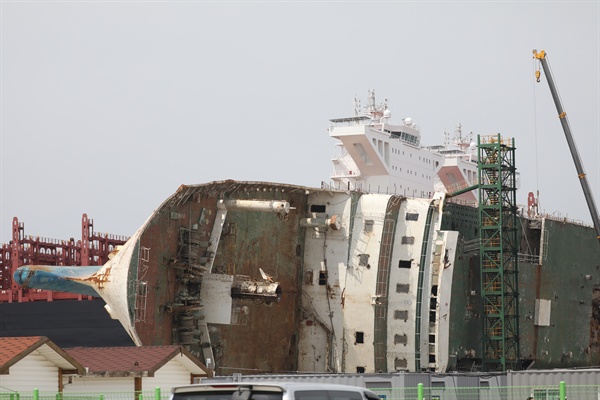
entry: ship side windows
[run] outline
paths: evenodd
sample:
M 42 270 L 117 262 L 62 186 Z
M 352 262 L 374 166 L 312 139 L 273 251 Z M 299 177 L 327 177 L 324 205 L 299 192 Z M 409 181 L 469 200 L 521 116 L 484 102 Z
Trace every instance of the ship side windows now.
M 406 215 L 405 219 L 408 221 L 417 221 L 419 216 L 419 214 L 417 213 L 406 213 Z
M 429 322 L 432 323 L 436 323 L 436 315 L 437 317 L 436 311 L 430 311 L 429 316 Z
M 412 262 L 412 260 L 399 260 L 398 268 L 411 268 Z
M 430 308 L 431 310 L 435 310 L 437 306 L 437 299 L 435 298 L 431 298 L 430 301 Z
M 401 240 L 401 244 L 407 244 L 411 245 L 414 244 L 415 240 L 416 239 L 412 236 L 403 236 Z
M 402 284 L 398 283 L 396 286 L 396 292 L 399 293 L 409 293 L 409 288 L 410 288 L 409 284 Z
M 365 343 L 364 342 L 364 332 L 357 332 L 359 331 L 355 332 L 355 344 Z
M 408 367 L 408 362 L 406 358 L 395 358 L 394 362 L 394 366 L 396 370 L 406 370 Z
M 400 344 L 407 345 L 407 335 L 405 334 L 401 335 L 397 334 L 395 334 L 394 339 L 394 344 Z
M 407 321 L 408 317 L 408 311 L 406 310 L 394 310 L 394 319 Z
M 368 262 L 369 260 L 370 255 L 368 254 L 359 254 L 358 256 L 359 262 L 359 266 L 368 267 L 366 268 L 370 267 Z
M 319 271 L 319 285 L 326 285 L 327 283 L 327 271 Z
M 432 285 L 431 292 L 432 296 L 437 296 L 438 288 L 438 286 L 436 285 Z
M 325 213 L 326 211 L 326 206 L 324 205 L 312 204 L 310 207 L 310 212 L 313 213 Z

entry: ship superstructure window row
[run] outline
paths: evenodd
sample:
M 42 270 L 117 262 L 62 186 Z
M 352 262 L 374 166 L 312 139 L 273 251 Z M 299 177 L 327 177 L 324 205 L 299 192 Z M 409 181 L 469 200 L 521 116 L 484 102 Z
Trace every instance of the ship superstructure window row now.
M 406 132 L 398 131 L 393 131 L 385 130 L 385 132 L 389 133 L 391 139 L 396 139 L 411 145 L 414 146 L 419 146 L 420 141 L 419 137 Z

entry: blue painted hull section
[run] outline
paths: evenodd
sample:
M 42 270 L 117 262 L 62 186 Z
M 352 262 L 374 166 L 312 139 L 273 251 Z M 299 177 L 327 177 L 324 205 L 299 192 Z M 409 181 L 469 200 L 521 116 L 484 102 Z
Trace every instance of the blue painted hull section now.
M 98 293 L 90 286 L 82 282 L 94 275 L 102 266 L 73 267 L 51 266 L 22 266 L 14 273 L 14 279 L 20 286 L 49 290 L 73 293 L 90 296 L 100 297 Z

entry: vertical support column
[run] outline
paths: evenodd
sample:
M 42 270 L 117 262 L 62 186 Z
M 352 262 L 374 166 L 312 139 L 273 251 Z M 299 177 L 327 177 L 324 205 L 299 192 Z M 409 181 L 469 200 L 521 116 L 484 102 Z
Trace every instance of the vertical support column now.
M 20 239 L 20 233 L 22 230 L 19 224 L 17 217 L 13 217 L 12 232 L 11 255 L 10 259 L 11 265 L 10 277 L 11 287 L 12 290 L 18 290 L 19 288 L 18 284 L 14 282 L 12 278 L 15 272 L 20 266 L 21 261 L 20 256 L 20 246 L 21 248 Z
M 90 266 L 90 259 L 89 238 L 90 228 L 93 223 L 89 219 L 85 212 L 82 216 L 82 230 L 81 253 L 81 261 L 80 259 L 81 266 Z
M 517 252 L 518 252 L 516 207 L 516 169 L 514 165 L 514 141 L 510 139 L 503 140 L 499 134 L 496 136 L 478 137 L 479 212 L 480 234 L 480 266 L 483 328 L 482 337 L 482 367 L 484 371 L 494 371 L 519 370 L 518 283 Z
M 559 394 L 560 400 L 566 400 L 566 385 L 564 381 L 561 381 L 559 385 Z

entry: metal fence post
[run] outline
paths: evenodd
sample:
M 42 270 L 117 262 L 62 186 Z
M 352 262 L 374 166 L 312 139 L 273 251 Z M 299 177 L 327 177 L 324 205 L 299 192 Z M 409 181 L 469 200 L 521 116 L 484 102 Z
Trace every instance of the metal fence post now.
M 156 387 L 155 390 L 155 400 L 161 400 L 161 391 L 160 387 Z
M 566 398 L 566 385 L 564 381 L 560 381 L 559 388 L 559 392 L 560 400 L 565 400 Z
M 417 396 L 418 400 L 422 400 L 424 399 L 423 392 L 423 384 L 421 383 L 419 383 L 417 387 Z

